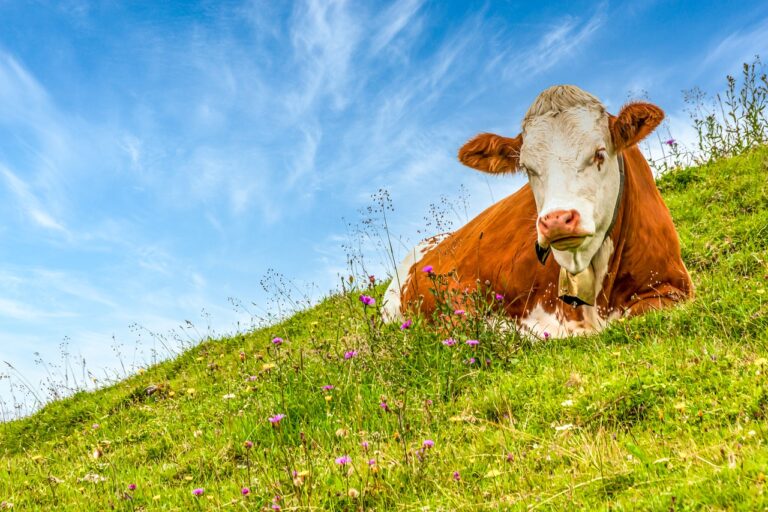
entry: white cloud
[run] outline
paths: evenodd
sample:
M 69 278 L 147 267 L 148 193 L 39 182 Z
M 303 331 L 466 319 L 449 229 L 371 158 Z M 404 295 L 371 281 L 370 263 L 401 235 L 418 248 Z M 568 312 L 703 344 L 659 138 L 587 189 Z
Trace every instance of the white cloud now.
M 299 65 L 297 76 L 300 86 L 287 97 L 286 109 L 298 118 L 316 101 L 328 95 L 336 109 L 343 109 L 348 103 L 347 89 L 351 80 L 350 71 L 352 58 L 357 48 L 361 35 L 360 25 L 350 12 L 346 0 L 336 0 L 324 2 L 319 0 L 308 0 L 307 2 L 297 3 L 293 13 L 293 21 L 290 32 L 294 51 L 294 58 Z
M 522 81 L 528 79 L 532 76 L 543 72 L 557 65 L 561 60 L 579 50 L 605 22 L 605 11 L 604 4 L 600 4 L 595 10 L 594 14 L 585 22 L 577 18 L 568 16 L 542 34 L 536 44 L 520 53 L 506 55 L 504 76 L 508 79 L 515 77 L 520 77 L 518 81 Z
M 68 311 L 45 311 L 21 302 L 3 298 L 0 298 L 0 316 L 19 321 L 35 322 L 48 319 L 72 317 L 76 314 Z
M 3 177 L 9 190 L 13 193 L 21 209 L 32 222 L 43 228 L 59 232 L 60 233 L 69 236 L 69 232 L 62 222 L 55 219 L 42 205 L 40 200 L 30 191 L 30 187 L 14 173 L 6 167 L 0 164 L 0 173 Z
M 298 145 L 292 153 L 292 157 L 289 166 L 290 169 L 284 185 L 289 189 L 293 188 L 298 182 L 308 177 L 313 175 L 318 149 L 322 136 L 322 130 L 319 124 L 310 121 L 303 123 L 300 129 L 303 139 L 303 143 Z M 304 188 L 308 185 L 302 182 L 302 187 Z
M 734 73 L 733 66 L 740 66 L 745 62 L 751 62 L 756 55 L 768 55 L 768 19 L 764 19 L 750 26 L 741 27 L 726 36 L 718 42 L 716 46 L 705 53 L 705 57 L 698 66 L 692 78 L 697 78 L 710 73 L 713 68 L 726 68 L 726 72 Z M 717 77 L 721 76 L 718 71 Z
M 372 38 L 370 50 L 373 54 L 379 53 L 382 49 L 390 44 L 407 26 L 413 22 L 416 15 L 423 5 L 423 0 L 399 0 L 386 9 L 379 18 L 378 24 L 381 28 Z

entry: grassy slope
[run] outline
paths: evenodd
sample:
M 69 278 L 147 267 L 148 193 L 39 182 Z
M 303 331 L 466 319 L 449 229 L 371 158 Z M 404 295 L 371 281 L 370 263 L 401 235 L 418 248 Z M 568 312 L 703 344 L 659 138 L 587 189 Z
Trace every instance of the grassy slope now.
M 362 307 L 353 297 L 334 297 L 276 327 L 235 338 L 212 341 L 110 388 L 51 404 L 34 416 L 0 426 L 0 500 L 12 501 L 18 509 L 123 510 L 256 509 L 269 506 L 345 509 L 497 508 L 682 510 L 703 508 L 752 510 L 762 507 L 768 463 L 768 351 L 768 148 L 748 155 L 667 175 L 659 183 L 678 227 L 686 261 L 697 288 L 697 300 L 676 309 L 618 323 L 599 336 L 532 344 L 487 332 L 454 334 L 481 339 L 476 355 L 465 344 L 449 348 L 419 322 L 405 334 L 393 326 L 372 337 L 362 319 Z M 481 368 L 462 363 L 470 354 L 491 362 Z M 287 415 L 276 429 L 266 419 L 278 412 Z M 288 340 L 278 351 L 269 342 L 276 334 Z M 89 473 L 105 477 L 101 484 L 79 480 Z M 429 438 L 435 445 L 419 457 L 418 448 Z M 351 463 L 342 469 L 334 460 L 348 453 Z M 163 388 L 149 397 L 143 390 L 152 383 Z M 357 350 L 358 356 L 345 361 L 344 351 Z M 201 498 L 191 496 L 195 487 L 206 489 Z M 241 487 L 248 485 L 252 495 L 241 497 Z

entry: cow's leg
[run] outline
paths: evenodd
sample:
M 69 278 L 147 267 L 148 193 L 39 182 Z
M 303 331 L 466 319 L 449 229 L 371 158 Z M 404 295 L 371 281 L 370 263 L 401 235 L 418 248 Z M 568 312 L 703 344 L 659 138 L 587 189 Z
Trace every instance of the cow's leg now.
M 431 250 L 450 234 L 445 234 L 437 235 L 424 240 L 411 249 L 397 268 L 395 273 L 383 297 L 383 304 L 381 312 L 383 320 L 388 323 L 403 320 L 402 310 L 402 297 L 403 291 L 407 288 L 410 275 L 411 268 L 421 260 L 427 252 Z
M 686 293 L 669 284 L 665 284 L 650 292 L 640 294 L 627 310 L 624 316 L 630 317 L 640 315 L 650 311 L 663 309 L 671 307 L 680 302 L 684 301 L 689 297 Z

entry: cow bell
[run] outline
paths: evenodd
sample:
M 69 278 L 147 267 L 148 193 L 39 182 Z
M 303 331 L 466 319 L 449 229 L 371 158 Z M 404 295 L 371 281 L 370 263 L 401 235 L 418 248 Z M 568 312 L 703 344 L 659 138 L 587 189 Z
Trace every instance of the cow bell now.
M 590 265 L 588 268 L 577 274 L 571 274 L 564 268 L 560 268 L 558 284 L 558 295 L 561 300 L 570 305 L 576 307 L 584 305 L 594 306 L 596 297 L 594 268 Z

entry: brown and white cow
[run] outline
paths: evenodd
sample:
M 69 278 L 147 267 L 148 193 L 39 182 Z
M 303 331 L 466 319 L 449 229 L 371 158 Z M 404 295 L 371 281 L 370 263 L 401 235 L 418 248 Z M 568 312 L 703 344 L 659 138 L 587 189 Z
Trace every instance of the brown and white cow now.
M 612 319 L 640 314 L 649 310 L 668 306 L 693 296 L 693 286 L 681 257 L 678 238 L 670 214 L 657 189 L 650 168 L 637 146 L 663 119 L 663 110 L 649 103 L 630 103 L 613 117 L 596 97 L 574 86 L 554 86 L 540 93 L 528 110 L 522 124 L 522 132 L 514 138 L 484 133 L 467 142 L 459 151 L 459 160 L 469 167 L 492 174 L 527 172 L 528 183 L 515 193 L 493 205 L 456 232 L 425 240 L 409 253 L 385 294 L 384 318 L 394 321 L 416 307 L 429 318 L 436 308 L 434 295 L 428 289 L 434 284 L 424 267 L 437 274 L 453 273 L 448 285 L 456 290 L 474 289 L 479 280 L 504 297 L 501 306 L 520 330 L 539 337 L 560 337 L 599 331 Z

